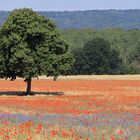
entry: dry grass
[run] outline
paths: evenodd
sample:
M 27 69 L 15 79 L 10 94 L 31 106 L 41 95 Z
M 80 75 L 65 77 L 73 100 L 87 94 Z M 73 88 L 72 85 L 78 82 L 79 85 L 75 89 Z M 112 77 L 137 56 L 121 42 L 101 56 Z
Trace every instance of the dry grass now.
M 140 74 L 136 74 L 138 75 L 75 75 L 61 76 L 58 77 L 58 80 L 140 80 Z M 37 77 L 39 78 L 35 78 L 33 79 L 48 80 L 53 79 L 53 77 L 47 77 L 44 75 L 42 76 Z M 22 78 L 17 78 L 18 80 L 22 80 Z M 0 79 L 1 80 L 6 80 L 4 79 Z
M 72 76 L 62 76 L 58 77 L 58 79 L 62 79 L 71 80 L 75 79 L 84 80 L 140 80 L 140 75 L 79 75 L 75 76 L 71 75 Z M 40 76 L 39 79 L 52 79 L 52 77 Z

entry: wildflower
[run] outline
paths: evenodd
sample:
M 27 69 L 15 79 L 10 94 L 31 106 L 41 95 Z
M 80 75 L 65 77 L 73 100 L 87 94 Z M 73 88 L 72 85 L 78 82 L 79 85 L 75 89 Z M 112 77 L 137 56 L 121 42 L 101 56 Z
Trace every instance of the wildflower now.
M 69 132 L 71 132 L 72 134 L 73 131 L 71 127 L 69 130 Z
M 123 135 L 124 131 L 123 133 L 123 130 L 120 130 L 119 133 L 121 135 Z
M 111 135 L 110 140 L 116 140 L 114 136 L 112 136 Z
M 69 136 L 68 135 L 68 133 L 63 130 L 62 129 L 61 134 L 63 137 Z
M 32 140 L 32 136 L 30 136 L 25 139 L 27 140 Z
M 92 128 L 93 131 L 97 131 L 97 128 L 95 127 Z
M 58 135 L 58 131 L 54 130 L 52 130 L 51 133 L 52 136 Z

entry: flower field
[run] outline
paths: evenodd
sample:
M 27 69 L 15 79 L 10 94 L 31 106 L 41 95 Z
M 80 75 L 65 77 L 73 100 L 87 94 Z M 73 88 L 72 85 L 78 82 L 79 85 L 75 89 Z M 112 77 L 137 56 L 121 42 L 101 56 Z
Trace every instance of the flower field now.
M 140 80 L 123 80 L 104 80 L 82 79 L 61 79 L 55 82 L 49 79 L 44 79 L 42 80 L 33 80 L 32 89 L 36 95 L 24 97 L 25 96 L 12 96 L 9 94 L 18 93 L 22 93 L 22 91 L 25 91 L 26 85 L 22 80 L 17 80 L 12 82 L 3 80 L 0 80 L 0 94 L 3 96 L 0 96 L 0 140 L 68 140 L 140 140 Z M 4 94 L 5 92 L 6 96 Z

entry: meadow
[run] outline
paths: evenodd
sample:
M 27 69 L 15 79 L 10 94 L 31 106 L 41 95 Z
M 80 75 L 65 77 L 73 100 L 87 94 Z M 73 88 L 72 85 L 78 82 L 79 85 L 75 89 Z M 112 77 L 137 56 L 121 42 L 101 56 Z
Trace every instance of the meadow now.
M 56 82 L 49 78 L 47 79 L 41 76 L 39 80 L 34 79 L 32 83 L 32 89 L 34 95 L 28 96 L 21 96 L 23 91 L 25 91 L 26 83 L 22 79 L 18 79 L 12 82 L 7 80 L 0 80 L 0 140 L 69 140 L 140 140 L 140 75 L 129 76 L 76 76 L 60 77 Z

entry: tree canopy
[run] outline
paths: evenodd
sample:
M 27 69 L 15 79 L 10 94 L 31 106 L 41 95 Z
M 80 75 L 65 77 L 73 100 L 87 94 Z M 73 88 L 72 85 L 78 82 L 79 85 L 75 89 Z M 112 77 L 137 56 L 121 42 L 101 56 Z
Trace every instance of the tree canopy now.
M 117 73 L 120 67 L 121 61 L 120 56 L 119 58 L 119 53 L 115 50 L 111 49 L 110 44 L 109 42 L 102 38 L 94 38 L 93 40 L 89 41 L 85 44 L 83 49 L 78 54 L 75 50 L 75 63 L 73 67 L 73 72 L 76 74 L 108 74 L 106 73 L 110 74 Z
M 44 74 L 48 76 L 52 76 L 56 77 L 62 74 L 66 74 L 70 68 L 72 63 L 72 56 L 70 52 L 69 54 L 68 47 L 66 43 L 61 37 L 56 29 L 55 25 L 52 21 L 45 17 L 38 14 L 31 9 L 23 8 L 25 9 L 17 9 L 12 12 L 4 24 L 0 27 L 0 76 L 3 78 L 10 78 L 11 80 L 15 80 L 17 76 L 24 78 L 27 82 L 28 86 L 27 88 L 27 92 L 30 93 L 31 87 L 31 79 L 40 75 Z

